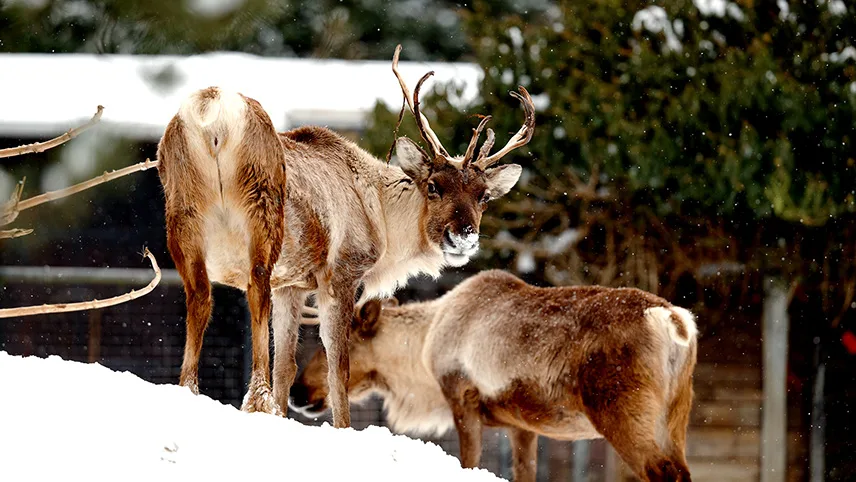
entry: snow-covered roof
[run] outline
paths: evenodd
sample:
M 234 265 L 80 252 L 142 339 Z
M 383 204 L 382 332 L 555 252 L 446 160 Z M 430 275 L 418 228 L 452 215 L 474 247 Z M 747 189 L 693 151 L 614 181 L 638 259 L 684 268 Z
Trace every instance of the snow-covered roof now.
M 189 57 L 74 54 L 0 54 L 0 135 L 36 137 L 55 134 L 89 118 L 99 104 L 105 107 L 101 127 L 135 139 L 158 139 L 184 98 L 194 90 L 214 85 L 238 91 L 259 101 L 268 112 L 278 130 L 310 123 L 342 129 L 359 128 L 378 99 L 396 110 L 401 106 L 401 91 L 391 71 L 391 61 L 358 61 L 270 58 L 238 53 L 213 53 Z M 434 82 L 453 82 L 464 89 L 455 103 L 466 104 L 476 98 L 482 71 L 474 64 L 401 62 L 400 71 L 412 89 L 420 77 L 429 70 L 435 70 Z M 433 86 L 429 80 L 425 88 Z

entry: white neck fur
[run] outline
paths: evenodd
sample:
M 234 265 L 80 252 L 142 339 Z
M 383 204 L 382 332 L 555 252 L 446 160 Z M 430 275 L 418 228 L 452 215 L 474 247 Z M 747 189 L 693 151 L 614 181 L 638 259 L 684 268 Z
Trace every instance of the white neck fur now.
M 422 222 L 426 201 L 418 186 L 404 174 L 400 168 L 383 164 L 380 170 L 381 174 L 377 179 L 377 185 L 383 218 L 378 224 L 382 232 L 381 237 L 384 243 L 379 259 L 363 278 L 364 288 L 363 299 L 378 297 L 391 296 L 399 286 L 404 285 L 410 277 L 425 274 L 437 278 L 445 264 L 442 252 L 439 247 L 427 240 Z

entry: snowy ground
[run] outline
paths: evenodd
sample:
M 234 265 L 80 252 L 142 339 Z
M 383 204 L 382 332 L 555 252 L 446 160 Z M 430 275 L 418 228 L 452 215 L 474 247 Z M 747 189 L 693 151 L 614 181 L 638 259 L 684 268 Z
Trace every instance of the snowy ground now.
M 259 480 L 316 480 L 499 481 L 487 471 L 461 469 L 457 459 L 444 453 L 438 446 L 391 434 L 386 428 L 371 427 L 362 431 L 305 426 L 295 421 L 262 414 L 248 414 L 204 396 L 193 396 L 187 389 L 172 385 L 153 385 L 129 373 L 117 373 L 99 365 L 65 361 L 59 358 L 16 357 L 0 351 L 0 471 L 2 480 L 154 480 Z

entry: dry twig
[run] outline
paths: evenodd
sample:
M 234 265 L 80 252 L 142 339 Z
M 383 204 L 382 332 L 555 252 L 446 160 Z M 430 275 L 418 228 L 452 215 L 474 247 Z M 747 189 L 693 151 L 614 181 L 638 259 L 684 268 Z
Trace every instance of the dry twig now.
M 24 236 L 29 234 L 33 232 L 33 229 L 12 229 L 10 230 L 6 230 L 0 231 L 0 239 L 9 239 Z
M 60 199 L 126 175 L 158 166 L 159 162 L 146 159 L 146 161 L 107 173 L 66 188 L 45 193 L 20 201 L 24 181 L 20 182 L 18 187 L 10 200 L 5 203 L 0 210 L 0 225 L 7 224 L 15 219 L 21 211 L 34 207 L 49 201 Z
M 161 279 L 161 271 L 152 253 L 146 248 L 144 254 L 150 261 L 155 274 L 154 279 L 145 287 L 139 290 L 133 290 L 127 293 L 103 300 L 95 300 L 83 302 L 23 307 L 0 309 L 0 318 L 5 318 L 78 311 L 103 308 L 120 304 L 139 298 L 151 292 L 159 283 Z
M 69 129 L 66 133 L 47 141 L 20 146 L 12 148 L 0 149 L 0 158 L 12 157 L 25 154 L 42 152 L 62 144 L 76 137 L 100 121 L 103 111 L 103 106 L 99 105 L 96 112 L 88 122 L 76 128 Z

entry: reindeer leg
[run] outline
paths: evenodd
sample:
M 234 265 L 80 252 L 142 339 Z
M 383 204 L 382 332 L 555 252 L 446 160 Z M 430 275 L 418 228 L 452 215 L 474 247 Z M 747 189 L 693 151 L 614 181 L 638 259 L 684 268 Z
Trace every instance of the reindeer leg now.
M 537 460 L 537 434 L 529 431 L 517 428 L 509 428 L 508 431 L 511 441 L 511 446 L 513 461 L 513 470 L 514 482 L 536 482 Z
M 604 389 L 597 395 L 590 395 L 584 398 L 588 416 L 594 426 L 612 445 L 624 461 L 643 482 L 691 482 L 690 474 L 683 460 L 667 455 L 658 434 L 665 432 L 664 406 L 656 391 L 643 386 L 638 389 L 627 389 L 616 393 L 615 389 Z
M 350 375 L 349 356 L 349 337 L 350 325 L 354 315 L 354 300 L 356 292 L 356 281 L 334 276 L 317 276 L 320 326 L 320 335 L 327 353 L 329 397 L 335 428 L 345 428 L 350 426 L 350 411 L 347 390 Z
M 453 373 L 443 377 L 441 381 L 441 387 L 445 397 L 452 410 L 455 425 L 459 436 L 462 468 L 475 468 L 479 466 L 482 449 L 482 422 L 479 410 L 479 392 L 461 373 Z
M 286 287 L 273 292 L 273 318 L 274 346 L 273 390 L 275 402 L 285 411 L 285 407 L 287 407 L 289 394 L 297 372 L 297 366 L 295 358 L 299 332 L 301 313 L 306 297 L 304 292 L 291 288 Z
M 198 221 L 191 216 L 173 214 L 167 210 L 167 227 L 168 249 L 183 282 L 186 298 L 186 340 L 179 384 L 188 387 L 195 394 L 199 394 L 198 381 L 198 367 L 204 332 L 209 322 L 212 308 L 211 289 L 202 250 L 202 244 L 198 228 Z
M 252 350 L 253 354 L 251 378 L 247 393 L 241 409 L 250 412 L 261 412 L 282 415 L 282 411 L 275 401 L 270 385 L 270 347 L 269 326 L 271 311 L 271 292 L 270 279 L 281 245 L 281 235 L 278 243 L 268 235 L 276 232 L 261 228 L 257 224 L 253 230 L 250 252 L 251 267 L 250 281 L 247 291 L 247 296 L 251 317 Z

